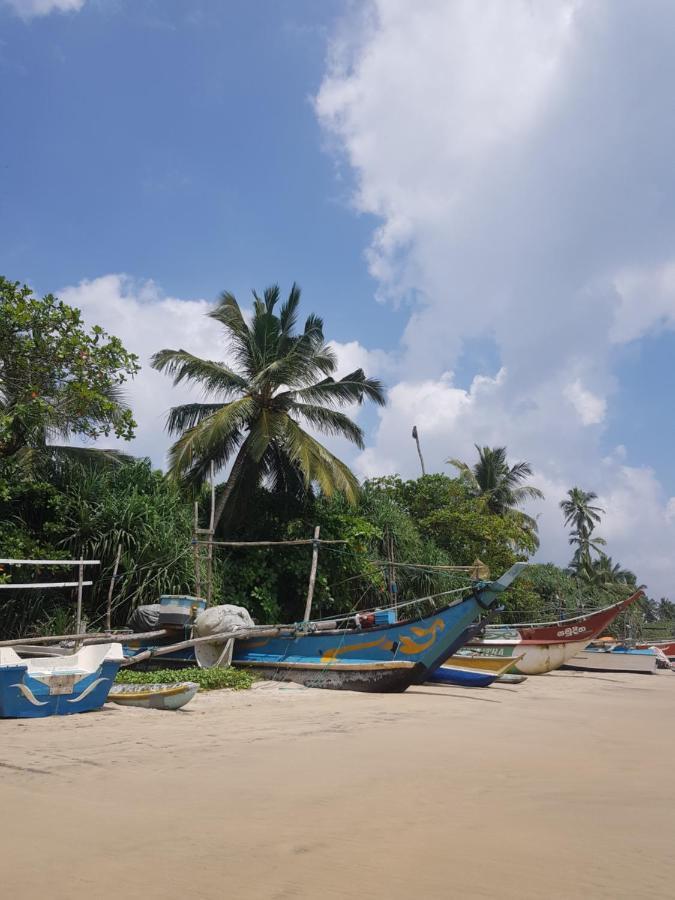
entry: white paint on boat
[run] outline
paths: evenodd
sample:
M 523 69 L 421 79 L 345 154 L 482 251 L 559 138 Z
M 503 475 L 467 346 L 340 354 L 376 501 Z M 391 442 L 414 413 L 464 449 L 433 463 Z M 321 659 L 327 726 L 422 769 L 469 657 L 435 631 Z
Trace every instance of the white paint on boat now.
M 510 657 L 523 656 L 514 667 L 515 672 L 525 675 L 533 675 L 544 674 L 556 670 L 574 657 L 587 645 L 587 641 L 551 643 L 530 643 L 514 639 L 489 639 L 471 647 L 472 652 L 493 657 Z

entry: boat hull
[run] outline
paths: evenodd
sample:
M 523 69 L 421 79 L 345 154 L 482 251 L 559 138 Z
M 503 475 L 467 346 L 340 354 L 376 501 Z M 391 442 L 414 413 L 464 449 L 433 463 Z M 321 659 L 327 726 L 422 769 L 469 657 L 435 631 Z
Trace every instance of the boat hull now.
M 608 651 L 588 649 L 580 653 L 569 661 L 564 668 L 570 670 L 648 674 L 655 674 L 657 670 L 657 656 L 646 651 Z
M 113 683 L 123 658 L 121 644 L 111 644 L 84 648 L 75 654 L 22 660 L 9 648 L 0 648 L 0 718 L 38 718 L 56 715 L 67 715 L 91 711 L 101 708 Z
M 559 668 L 585 648 L 586 641 L 547 643 L 528 642 L 515 640 L 511 641 L 505 640 L 486 640 L 476 644 L 471 644 L 471 651 L 483 656 L 504 660 L 512 658 L 514 663 L 506 670 L 523 675 L 533 675 L 546 674 Z M 516 661 L 516 656 L 521 658 Z
M 495 673 L 483 672 L 477 670 L 465 669 L 452 666 L 444 665 L 439 667 L 427 676 L 426 682 L 430 684 L 435 684 L 468 687 L 489 687 L 498 677 Z
M 199 689 L 199 684 L 192 682 L 183 682 L 174 684 L 115 685 L 111 688 L 107 700 L 122 706 L 132 706 L 150 709 L 169 710 L 177 710 L 183 707 L 193 699 Z
M 315 659 L 285 659 L 271 660 L 267 657 L 256 660 L 247 660 L 232 663 L 266 680 L 298 683 L 312 688 L 382 693 L 399 693 L 404 691 L 412 684 L 423 680 L 426 670 L 420 663 L 388 661 L 372 662 L 365 660 L 342 661 Z
M 625 600 L 583 616 L 551 623 L 499 626 L 493 629 L 493 634 L 478 642 L 471 642 L 470 647 L 472 653 L 486 656 L 507 658 L 522 655 L 522 659 L 513 668 L 514 672 L 526 675 L 546 674 L 559 668 L 569 662 L 608 626 L 620 613 L 624 611 L 641 596 L 642 592 L 638 591 Z

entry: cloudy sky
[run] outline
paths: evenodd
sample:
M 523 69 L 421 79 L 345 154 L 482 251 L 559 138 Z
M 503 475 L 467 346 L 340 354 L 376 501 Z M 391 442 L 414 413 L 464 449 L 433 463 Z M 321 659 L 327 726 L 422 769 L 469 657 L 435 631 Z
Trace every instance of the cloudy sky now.
M 387 409 L 359 413 L 369 436 L 365 453 L 338 448 L 362 476 L 394 472 L 411 477 L 419 470 L 410 428 L 417 423 L 428 468 L 448 472 L 447 456 L 473 458 L 473 444 L 506 444 L 513 460 L 529 459 L 547 499 L 531 509 L 540 516 L 541 558 L 564 562 L 569 556 L 557 502 L 574 483 L 598 493 L 608 513 L 602 527 L 611 555 L 638 572 L 654 594 L 671 593 L 675 572 L 675 420 L 672 409 L 675 384 L 675 119 L 671 113 L 675 75 L 675 9 L 669 0 L 424 0 L 322 0 L 190 0 L 0 0 L 0 95 L 6 136 L 0 155 L 0 272 L 80 305 L 88 319 L 117 334 L 144 359 L 164 345 L 222 357 L 219 335 L 202 315 L 224 287 L 246 300 L 250 288 L 299 280 L 307 307 L 322 314 L 345 369 L 361 364 L 390 387 Z M 129 391 L 140 424 L 134 451 L 162 464 L 167 444 L 162 417 L 180 395 L 147 367 Z

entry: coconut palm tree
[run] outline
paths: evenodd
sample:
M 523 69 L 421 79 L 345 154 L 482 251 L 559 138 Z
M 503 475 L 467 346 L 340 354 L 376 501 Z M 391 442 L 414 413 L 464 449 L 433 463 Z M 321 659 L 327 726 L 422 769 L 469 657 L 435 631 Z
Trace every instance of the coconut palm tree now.
M 310 313 L 302 331 L 296 332 L 300 288 L 294 284 L 286 301 L 276 313 L 280 287 L 272 285 L 261 297 L 254 292 L 253 315 L 249 323 L 233 294 L 225 292 L 209 316 L 222 325 L 232 364 L 202 359 L 184 350 L 163 349 L 152 358 L 153 367 L 172 376 L 175 385 L 186 380 L 200 385 L 209 402 L 185 404 L 171 409 L 167 422 L 168 432 L 179 436 L 169 451 L 170 474 L 185 484 L 197 486 L 203 482 L 213 462 L 217 469 L 233 462 L 229 477 L 217 500 L 215 516 L 217 523 L 227 509 L 229 516 L 260 482 L 266 481 L 274 490 L 299 494 L 316 482 L 325 495 L 341 492 L 352 502 L 356 500 L 359 485 L 351 470 L 302 427 L 303 423 L 326 434 L 341 436 L 363 448 L 363 431 L 340 409 L 369 399 L 382 406 L 385 402 L 382 383 L 366 376 L 360 367 L 337 381 L 333 376 L 337 366 L 336 355 L 324 339 L 322 319 Z
M 602 588 L 610 588 L 618 586 L 628 586 L 633 588 L 637 586 L 637 578 L 634 573 L 621 567 L 620 563 L 614 563 L 613 558 L 602 553 L 597 559 L 591 561 L 589 565 L 584 565 L 580 571 L 580 577 L 588 584 Z
M 574 487 L 568 491 L 566 500 L 561 501 L 559 505 L 565 517 L 565 525 L 572 525 L 574 530 L 578 533 L 585 531 L 590 534 L 594 528 L 601 520 L 601 516 L 605 511 L 602 507 L 592 505 L 592 501 L 598 500 L 596 492 L 586 492 L 578 487 Z
M 605 545 L 605 540 L 598 536 L 591 537 L 595 527 L 601 520 L 601 514 L 606 511 L 592 502 L 598 498 L 594 492 L 586 492 L 576 486 L 568 491 L 566 499 L 562 500 L 559 504 L 564 516 L 565 524 L 573 526 L 570 534 L 569 543 L 576 547 L 570 567 L 575 574 L 579 575 L 584 570 L 590 570 L 592 566 L 592 551 L 602 555 L 601 547 Z
M 461 478 L 475 496 L 484 498 L 488 510 L 494 514 L 510 517 L 517 520 L 523 529 L 531 534 L 536 540 L 537 524 L 535 519 L 517 508 L 528 500 L 545 498 L 542 491 L 534 486 L 522 483 L 533 474 L 529 463 L 521 462 L 509 467 L 506 447 L 491 447 L 475 445 L 479 457 L 477 462 L 472 466 L 458 459 L 448 459 L 446 462 L 458 470 Z

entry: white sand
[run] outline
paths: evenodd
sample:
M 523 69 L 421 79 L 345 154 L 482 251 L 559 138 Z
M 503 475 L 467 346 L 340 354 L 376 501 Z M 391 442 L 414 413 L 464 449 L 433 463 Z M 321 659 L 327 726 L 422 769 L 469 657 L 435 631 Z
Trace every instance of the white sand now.
M 502 900 L 537 898 L 675 898 L 675 714 L 675 676 L 557 674 L 480 690 L 422 687 L 400 695 L 351 694 L 262 685 L 249 692 L 200 694 L 186 710 L 176 713 L 107 707 L 99 713 L 41 720 L 0 721 L 0 897 L 15 900 L 160 900 L 220 900 L 224 898 L 488 898 Z

